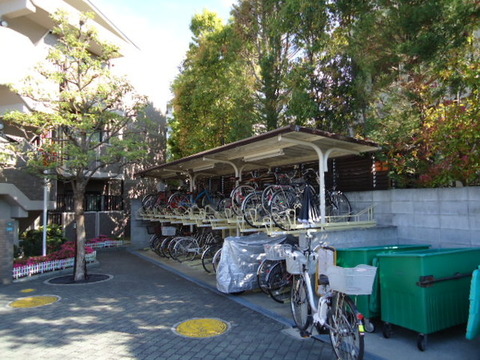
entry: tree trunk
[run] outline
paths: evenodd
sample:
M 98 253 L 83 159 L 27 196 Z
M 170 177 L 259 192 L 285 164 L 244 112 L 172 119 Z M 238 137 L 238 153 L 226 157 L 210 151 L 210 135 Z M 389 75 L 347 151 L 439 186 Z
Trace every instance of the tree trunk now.
M 84 204 L 84 191 L 74 189 L 74 207 L 76 227 L 76 247 L 74 275 L 74 281 L 82 281 L 86 279 L 86 267 L 85 250 L 86 234 L 85 227 Z

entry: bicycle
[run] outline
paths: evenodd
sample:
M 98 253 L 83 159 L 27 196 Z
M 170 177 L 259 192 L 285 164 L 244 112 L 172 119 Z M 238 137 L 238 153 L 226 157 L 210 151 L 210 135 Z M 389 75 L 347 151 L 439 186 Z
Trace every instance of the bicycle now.
M 241 212 L 243 215 L 244 219 L 249 226 L 253 228 L 258 228 L 262 227 L 264 223 L 266 218 L 269 214 L 264 208 L 262 204 L 262 191 L 256 191 L 247 195 L 242 203 L 241 208 Z
M 292 247 L 298 245 L 298 240 L 293 236 L 277 244 L 265 244 L 264 248 L 266 255 L 257 270 L 257 282 L 261 290 L 275 301 L 283 304 L 289 300 L 293 276 L 287 272 L 285 259 L 287 251 L 291 251 Z
M 312 235 L 308 232 L 305 237 L 307 244 L 306 249 L 301 251 L 297 250 L 287 254 L 287 270 L 294 275 L 291 290 L 291 309 L 294 321 L 302 337 L 308 337 L 312 334 L 310 327 L 315 326 L 319 333 L 328 331 L 333 350 L 339 360 L 362 360 L 364 355 L 364 318 L 349 295 L 334 288 L 325 274 L 319 275 L 319 295 L 317 304 L 311 277 L 316 271 L 318 258 L 317 249 L 312 250 Z M 320 244 L 321 249 L 331 252 L 331 248 Z
M 275 184 L 269 184 L 264 187 L 263 190 L 252 190 L 243 200 L 241 207 L 241 212 L 247 224 L 253 228 L 260 228 L 271 222 L 270 211 L 270 203 L 275 193 L 284 190 L 293 190 L 293 188 L 290 184 L 293 178 L 294 174 L 290 175 L 285 173 L 274 173 L 275 177 Z
M 269 206 L 271 218 L 274 224 L 281 229 L 287 231 L 291 230 L 299 222 L 307 222 L 311 224 L 319 221 L 319 217 L 320 199 L 318 193 L 318 174 L 312 169 L 307 169 L 303 174 L 304 181 L 292 183 L 289 187 L 281 188 L 272 195 Z M 347 197 L 340 191 L 333 189 L 325 189 L 326 214 L 328 222 L 349 221 L 352 209 L 351 205 Z M 302 210 L 307 201 L 311 209 L 312 214 L 310 219 L 300 219 Z
M 162 212 L 166 209 L 168 197 L 168 191 L 159 191 L 161 192 L 146 194 L 142 199 L 142 205 L 139 211 L 144 213 L 145 212 L 151 212 L 153 211 Z
M 219 193 L 214 193 L 208 190 L 209 189 L 204 189 L 199 193 L 195 195 L 194 193 L 188 192 L 181 190 L 174 193 L 170 196 L 167 202 L 167 208 L 173 213 L 181 215 L 186 213 L 188 209 L 193 208 L 191 207 L 205 208 L 209 206 L 213 209 L 217 210 L 219 202 L 225 197 Z
M 220 240 L 214 235 L 212 231 L 203 228 L 202 231 L 198 231 L 192 236 L 179 237 L 179 238 L 172 240 L 168 247 L 171 258 L 180 262 L 188 261 L 194 259 L 198 256 L 205 256 L 204 251 L 210 246 L 219 244 Z

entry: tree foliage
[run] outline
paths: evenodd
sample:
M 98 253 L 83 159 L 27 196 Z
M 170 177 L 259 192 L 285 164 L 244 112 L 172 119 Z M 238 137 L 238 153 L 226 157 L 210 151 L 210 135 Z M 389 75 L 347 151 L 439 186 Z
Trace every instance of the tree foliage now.
M 421 135 L 424 151 L 422 160 L 428 164 L 420 177 L 420 183 L 429 186 L 441 186 L 457 181 L 465 185 L 472 185 L 479 184 L 480 170 L 480 124 L 478 120 L 480 115 L 480 85 L 478 81 L 480 73 L 480 53 L 479 44 L 475 44 L 472 38 L 462 52 L 450 51 L 449 61 L 439 75 L 444 92 L 449 95 L 442 101 L 426 110 Z
M 193 21 L 194 42 L 174 86 L 175 121 L 172 126 L 175 131 L 171 142 L 173 153 L 183 155 L 211 147 L 213 135 L 203 131 L 216 119 L 228 119 L 233 114 L 241 114 L 238 124 L 243 124 L 245 129 L 253 124 L 253 133 L 259 133 L 289 124 L 306 125 L 341 134 L 359 137 L 366 137 L 381 143 L 397 186 L 443 186 L 451 184 L 453 179 L 469 184 L 479 183 L 475 139 L 476 126 L 475 117 L 477 100 L 468 69 L 475 69 L 476 49 L 471 45 L 479 41 L 473 35 L 478 26 L 480 7 L 478 1 L 462 0 L 366 0 L 362 1 L 340 0 L 239 0 L 232 10 L 230 23 L 225 27 L 232 36 L 220 36 L 218 21 L 211 17 Z M 215 107 L 215 98 L 225 104 L 225 94 L 237 93 L 244 88 L 243 96 L 249 100 L 247 110 L 234 101 L 231 108 Z M 205 54 L 218 53 L 218 49 L 229 49 L 228 64 L 243 70 L 230 77 L 232 66 L 218 66 Z M 214 134 L 225 134 L 231 125 L 226 121 L 225 130 L 215 126 Z M 454 142 L 447 132 L 457 137 Z M 467 166 L 468 174 L 461 170 Z M 449 147 L 444 141 L 450 138 Z
M 48 172 L 49 176 L 71 183 L 73 189 L 77 240 L 77 265 L 75 271 L 75 279 L 80 280 L 84 277 L 85 243 L 84 196 L 87 184 L 100 169 L 117 173 L 121 170 L 121 166 L 133 161 L 139 161 L 146 152 L 142 127 L 136 123 L 136 117 L 146 104 L 144 97 L 137 95 L 132 86 L 126 79 L 115 76 L 110 70 L 111 61 L 119 55 L 117 47 L 99 40 L 95 29 L 89 25 L 92 14 L 83 14 L 77 23 L 72 23 L 65 12 L 57 12 L 52 17 L 55 23 L 53 34 L 57 36 L 58 42 L 50 51 L 45 62 L 39 64 L 36 72 L 26 79 L 21 88 L 14 90 L 33 105 L 30 113 L 11 112 L 6 115 L 5 119 L 25 129 L 36 131 L 41 139 L 39 147 L 31 149 L 28 154 L 28 165 L 41 173 Z M 99 46 L 101 53 L 94 55 L 90 49 L 95 44 Z
M 392 176 L 397 179 L 398 186 L 416 186 L 424 184 L 439 186 L 450 185 L 454 179 L 464 182 L 464 176 L 458 177 L 458 171 L 452 169 L 460 164 L 443 155 L 444 149 L 432 157 L 431 149 L 441 150 L 434 142 L 442 143 L 437 131 L 442 128 L 446 130 L 441 124 L 445 115 L 445 105 L 459 104 L 450 100 L 464 98 L 468 92 L 456 91 L 452 85 L 465 89 L 469 87 L 467 78 L 461 74 L 458 61 L 464 61 L 473 55 L 469 42 L 475 29 L 479 13 L 479 5 L 466 1 L 451 1 L 423 0 L 421 1 L 409 1 L 377 2 L 372 14 L 367 14 L 354 29 L 354 52 L 361 61 L 361 67 L 369 80 L 370 100 L 368 110 L 369 135 L 382 144 L 393 169 Z M 462 137 L 474 129 L 471 122 L 457 136 Z M 447 115 L 449 122 L 455 123 L 461 119 L 453 115 L 455 111 Z M 361 53 L 361 43 L 374 50 L 367 54 Z M 456 69 L 444 77 L 449 67 Z M 450 176 L 445 176 L 444 170 L 450 172 Z
M 247 137 L 252 134 L 252 127 L 256 120 L 252 90 L 252 81 L 244 60 L 235 56 L 243 45 L 236 38 L 231 26 L 223 24 L 215 13 L 206 11 L 192 18 L 191 30 L 194 36 L 182 68 L 181 73 L 175 80 L 172 87 L 174 94 L 172 103 L 174 110 L 174 119 L 170 123 L 172 130 L 172 135 L 169 141 L 170 149 L 175 157 L 181 157 Z

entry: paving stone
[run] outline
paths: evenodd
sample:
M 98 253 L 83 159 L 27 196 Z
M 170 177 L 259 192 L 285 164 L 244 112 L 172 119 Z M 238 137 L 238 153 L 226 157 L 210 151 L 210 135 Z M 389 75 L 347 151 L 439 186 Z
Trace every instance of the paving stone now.
M 97 256 L 100 265 L 94 269 L 96 273 L 113 275 L 112 279 L 104 282 L 81 285 L 55 285 L 45 284 L 43 279 L 36 279 L 28 282 L 16 283 L 2 287 L 0 293 L 0 352 L 2 360 L 21 360 L 32 358 L 43 360 L 110 360 L 203 359 L 290 359 L 330 359 L 323 356 L 325 344 L 315 341 L 298 341 L 283 333 L 284 325 L 213 292 L 207 290 L 194 284 L 126 251 L 99 252 Z M 171 328 L 185 320 L 203 317 L 218 318 L 231 324 L 230 330 L 221 335 L 206 339 L 187 338 L 174 333 Z M 61 300 L 51 305 L 28 309 L 15 309 L 7 307 L 7 303 L 25 295 L 19 291 L 26 288 L 37 289 L 31 295 L 59 295 Z

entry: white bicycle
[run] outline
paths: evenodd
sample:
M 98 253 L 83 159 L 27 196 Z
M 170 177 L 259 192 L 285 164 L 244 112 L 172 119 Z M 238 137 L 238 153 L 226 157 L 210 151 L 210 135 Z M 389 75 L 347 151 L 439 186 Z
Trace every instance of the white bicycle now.
M 314 325 L 319 333 L 328 332 L 333 350 L 339 360 L 362 360 L 364 356 L 364 318 L 349 295 L 332 287 L 329 283 L 327 276 L 322 274 L 318 278 L 318 296 L 314 289 L 311 276 L 316 273 L 319 253 L 319 248 L 326 254 L 334 255 L 334 249 L 325 245 L 320 245 L 312 251 L 311 245 L 313 235 L 306 233 L 307 246 L 306 250 L 296 250 L 287 255 L 287 270 L 294 275 L 291 291 L 291 309 L 295 323 L 303 337 L 307 337 L 311 335 Z

